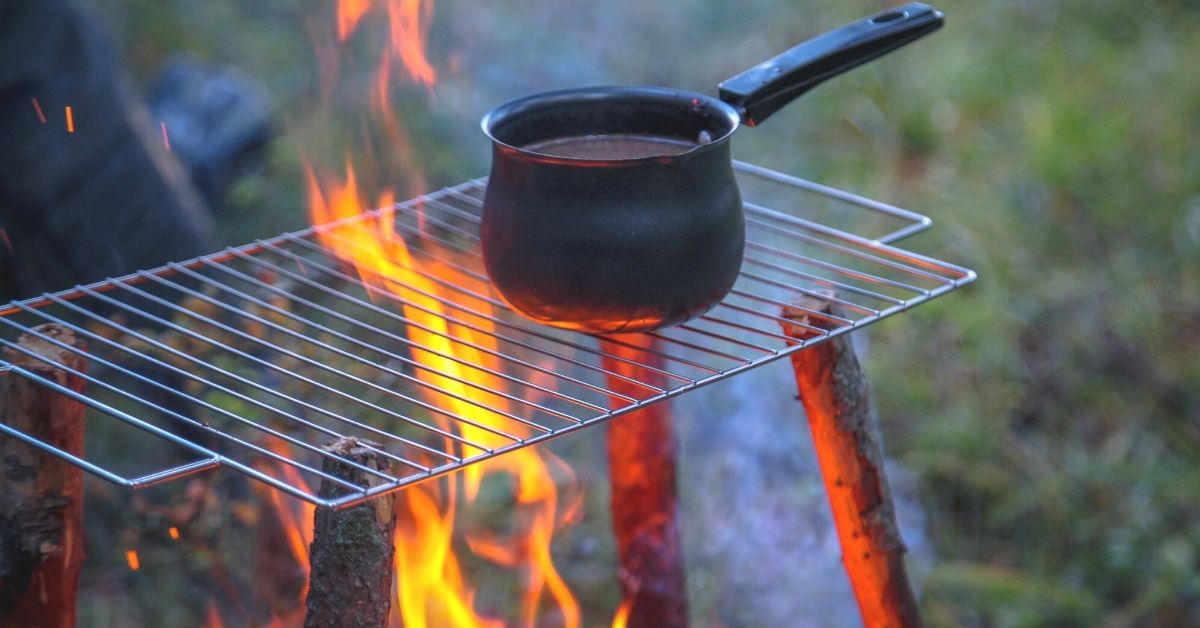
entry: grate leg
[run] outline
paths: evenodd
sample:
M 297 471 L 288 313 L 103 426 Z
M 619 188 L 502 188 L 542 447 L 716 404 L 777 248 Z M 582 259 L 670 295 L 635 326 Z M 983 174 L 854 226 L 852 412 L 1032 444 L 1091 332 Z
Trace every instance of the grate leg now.
M 78 578 L 85 556 L 82 516 L 82 469 L 63 460 L 39 451 L 17 439 L 0 437 L 0 625 L 25 626 L 74 626 Z M 0 378 L 0 422 L 44 443 L 76 456 L 83 456 L 84 405 L 13 373 Z M 86 368 L 86 358 L 26 334 L 16 344 L 29 354 L 6 348 L 0 360 L 82 393 L 86 382 L 51 365 L 56 362 L 81 371 Z M 34 330 L 77 348 L 85 345 L 65 328 L 50 323 Z
M 896 523 L 894 507 L 885 474 L 878 430 L 872 419 L 869 385 L 856 357 L 848 334 L 841 334 L 790 355 L 799 392 L 812 433 L 814 445 L 843 553 L 843 561 L 866 627 L 905 627 L 921 625 L 918 606 L 902 560 L 906 550 Z M 837 314 L 830 299 L 807 297 L 794 309 L 785 307 L 782 316 L 798 324 L 782 324 L 786 335 L 801 342 L 819 335 L 811 329 L 825 324 L 810 312 Z
M 659 403 L 635 411 L 608 424 L 608 455 L 610 470 L 612 520 L 618 547 L 619 577 L 628 626 L 651 626 L 669 628 L 688 625 L 685 574 L 680 535 L 676 481 L 676 441 L 667 403 Z M 658 386 L 666 385 L 660 374 L 606 356 L 603 367 L 628 377 Z M 661 358 L 616 343 L 605 343 L 605 353 L 627 357 L 638 361 L 661 362 Z M 609 377 L 609 387 L 616 392 L 629 395 L 644 395 L 646 391 L 618 378 Z M 629 344 L 649 348 L 654 341 L 650 336 L 630 335 L 621 338 Z
M 349 626 L 382 628 L 388 625 L 392 594 L 394 545 L 393 536 L 396 522 L 395 495 L 390 493 L 367 502 L 341 510 L 318 508 L 315 515 L 314 535 L 310 550 L 311 569 L 305 628 L 315 628 Z M 365 466 L 387 472 L 391 461 L 363 444 L 380 450 L 380 445 L 346 436 L 324 446 L 325 450 Z M 380 482 L 379 478 L 328 457 L 323 463 L 323 471 L 368 488 Z M 349 492 L 345 488 L 323 479 L 319 495 L 327 499 L 339 497 Z

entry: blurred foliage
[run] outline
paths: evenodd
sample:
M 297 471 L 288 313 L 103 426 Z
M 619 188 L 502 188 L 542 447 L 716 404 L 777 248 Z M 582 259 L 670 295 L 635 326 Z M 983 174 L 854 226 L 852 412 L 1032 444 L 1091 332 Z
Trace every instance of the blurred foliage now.
M 947 27 L 927 40 L 820 88 L 769 121 L 771 131 L 747 129 L 737 137 L 737 156 L 928 213 L 936 225 L 903 245 L 978 269 L 980 282 L 879 327 L 867 359 L 881 411 L 889 453 L 919 472 L 940 562 L 924 586 L 922 602 L 930 624 L 983 626 L 1100 625 L 1200 625 L 1200 350 L 1200 72 L 1200 5 L 1188 0 L 1144 2 L 1063 0 L 996 2 L 965 0 L 946 3 Z M 587 82 L 665 83 L 701 90 L 800 39 L 880 8 L 879 2 L 781 3 L 776 1 L 643 3 L 627 0 L 593 4 L 442 1 L 438 6 L 430 47 L 444 80 L 431 92 L 401 86 L 397 95 L 430 188 L 484 173 L 487 147 L 474 122 L 487 105 L 523 93 Z M 264 168 L 241 181 L 218 215 L 226 245 L 304 224 L 300 147 L 343 146 L 361 133 L 348 112 L 361 101 L 319 110 L 313 41 L 332 21 L 329 2 L 123 0 L 92 4 L 116 36 L 135 80 L 145 84 L 168 54 L 184 49 L 219 64 L 234 64 L 262 81 L 274 95 L 283 133 Z

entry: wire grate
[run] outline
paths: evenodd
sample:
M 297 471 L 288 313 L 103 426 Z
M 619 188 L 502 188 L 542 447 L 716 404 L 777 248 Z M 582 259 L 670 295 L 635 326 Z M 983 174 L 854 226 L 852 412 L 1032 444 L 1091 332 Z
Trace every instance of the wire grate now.
M 35 358 L 15 341 L 23 333 L 69 348 L 34 329 L 48 322 L 68 327 L 89 345 L 85 392 L 79 394 L 19 365 L 0 361 L 0 376 L 20 376 L 87 404 L 89 429 L 128 431 L 130 439 L 155 439 L 162 447 L 137 446 L 138 457 L 123 456 L 121 450 L 91 451 L 84 461 L 0 423 L 0 432 L 61 457 L 115 483 L 137 489 L 222 465 L 318 505 L 341 507 L 575 431 L 747 370 L 829 337 L 867 325 L 974 281 L 973 271 L 894 247 L 892 243 L 931 225 L 924 216 L 745 163 L 736 164 L 747 211 L 747 249 L 740 279 L 724 302 L 702 316 L 678 327 L 638 336 L 597 337 L 540 326 L 516 316 L 488 286 L 478 250 L 478 222 L 486 180 L 473 180 L 349 220 L 291 233 L 191 260 L 0 307 L 0 345 Z M 409 276 L 401 289 L 389 290 L 387 280 L 361 276 L 333 253 L 361 247 L 350 228 L 366 221 L 388 221 L 407 243 Z M 393 465 L 385 472 L 346 462 L 380 479 L 367 490 L 321 472 L 322 444 L 344 435 L 376 441 Z M 819 291 L 833 291 L 839 314 L 811 313 L 830 324 L 800 346 L 781 334 L 781 309 Z M 315 488 L 323 479 L 345 486 L 351 493 L 336 499 L 319 498 Z

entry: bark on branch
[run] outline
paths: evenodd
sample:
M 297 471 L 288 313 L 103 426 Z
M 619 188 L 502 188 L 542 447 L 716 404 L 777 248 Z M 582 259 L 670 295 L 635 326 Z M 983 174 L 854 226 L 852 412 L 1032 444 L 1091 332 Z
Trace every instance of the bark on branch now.
M 388 494 L 344 510 L 318 508 L 315 515 L 314 536 L 310 550 L 311 569 L 305 628 L 327 627 L 348 628 L 381 628 L 387 626 L 392 597 L 395 515 L 394 495 Z M 380 445 L 352 438 L 342 438 L 322 448 L 372 469 L 388 472 L 391 460 L 364 446 L 380 449 Z M 332 458 L 326 458 L 322 470 L 366 488 L 382 482 L 377 477 Z M 348 493 L 347 488 L 324 479 L 318 493 L 323 498 L 336 498 Z
M 668 628 L 687 625 L 688 616 L 684 565 L 680 532 L 676 483 L 676 442 L 668 406 L 664 403 L 658 403 L 616 419 L 608 424 L 608 454 L 612 495 L 610 503 L 614 532 L 618 544 L 619 576 L 623 599 L 630 604 L 627 625 L 633 627 L 650 626 Z M 630 378 L 665 388 L 661 375 L 617 359 L 605 357 L 603 367 Z M 655 360 L 650 354 L 607 340 L 603 347 L 605 352 L 643 362 Z M 647 396 L 648 390 L 621 378 L 608 376 L 609 389 L 638 399 Z M 613 338 L 638 346 L 652 347 L 650 337 L 630 335 Z
M 85 554 L 83 526 L 82 469 L 6 435 L 0 435 L 0 626 L 75 626 L 77 583 Z M 23 433 L 76 456 L 83 456 L 84 405 L 16 374 L 0 374 L 0 420 Z M 11 348 L 4 349 L 1 359 L 78 392 L 84 392 L 85 380 L 39 359 Z M 30 353 L 82 372 L 86 369 L 86 357 L 31 335 L 23 335 L 16 344 Z M 82 350 L 86 346 L 67 328 L 49 324 L 37 327 L 35 331 Z
M 906 550 L 896 523 L 894 507 L 887 481 L 878 431 L 872 419 L 869 387 L 848 335 L 843 334 L 790 355 L 801 400 L 805 409 L 843 553 L 843 559 L 866 627 L 908 627 L 921 625 L 918 607 L 902 560 Z M 808 297 L 792 307 L 785 308 L 782 316 L 799 324 L 783 324 L 784 334 L 800 342 L 820 334 L 800 324 L 824 329 L 831 325 L 812 312 L 837 314 L 828 298 Z

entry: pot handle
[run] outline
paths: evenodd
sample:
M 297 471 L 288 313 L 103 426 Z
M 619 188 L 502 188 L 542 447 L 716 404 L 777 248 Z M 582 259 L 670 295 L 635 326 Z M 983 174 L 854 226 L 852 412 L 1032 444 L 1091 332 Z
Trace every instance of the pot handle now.
M 943 13 L 922 3 L 910 3 L 871 16 L 817 36 L 802 43 L 721 83 L 719 87 L 720 98 L 738 109 L 745 124 L 755 126 L 797 97 L 823 82 L 905 45 L 943 26 Z

